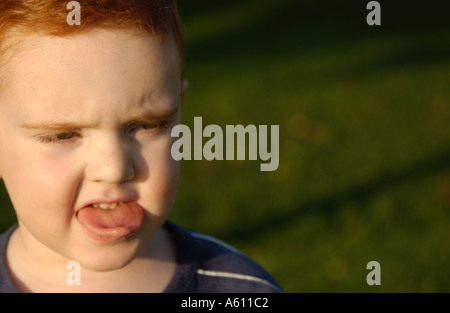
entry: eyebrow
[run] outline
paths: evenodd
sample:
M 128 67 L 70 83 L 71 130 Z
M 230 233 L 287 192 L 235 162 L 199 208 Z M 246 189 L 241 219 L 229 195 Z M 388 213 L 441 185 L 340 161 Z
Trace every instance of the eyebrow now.
M 78 123 L 68 122 L 60 122 L 56 123 L 50 122 L 43 122 L 45 123 L 27 124 L 23 124 L 19 125 L 21 128 L 33 130 L 37 129 L 40 130 L 61 130 L 74 129 L 85 128 L 89 126 L 87 125 L 83 125 Z
M 149 112 L 139 115 L 138 115 L 133 118 L 129 119 L 129 121 L 124 124 L 129 124 L 139 122 L 147 121 L 153 119 L 169 119 L 173 117 L 178 113 L 179 109 L 179 105 L 172 107 L 169 109 L 159 112 Z
M 74 129 L 92 128 L 92 124 L 81 124 L 77 122 L 44 122 L 42 123 L 34 123 L 24 124 L 18 125 L 22 128 L 32 130 L 43 130 L 54 131 Z M 169 119 L 173 117 L 177 114 L 179 110 L 179 105 L 176 106 L 162 112 L 157 112 L 153 111 L 137 115 L 131 118 L 122 124 L 125 125 L 146 121 L 153 119 Z

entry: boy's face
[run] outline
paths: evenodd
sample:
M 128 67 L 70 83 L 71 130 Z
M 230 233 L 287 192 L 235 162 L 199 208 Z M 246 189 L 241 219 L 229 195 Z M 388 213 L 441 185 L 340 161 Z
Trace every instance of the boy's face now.
M 167 218 L 174 203 L 178 181 L 179 165 L 172 159 L 170 151 L 173 141 L 170 135 L 171 127 L 179 122 L 181 97 L 184 91 L 180 73 L 179 56 L 173 40 L 169 38 L 164 41 L 152 36 L 132 36 L 122 31 L 95 30 L 89 33 L 72 37 L 27 36 L 4 70 L 9 78 L 7 88 L 0 94 L 0 174 L 3 178 L 16 211 L 20 225 L 18 232 L 25 247 L 33 253 L 49 253 L 79 262 L 86 267 L 95 270 L 109 270 L 122 267 L 134 258 Z

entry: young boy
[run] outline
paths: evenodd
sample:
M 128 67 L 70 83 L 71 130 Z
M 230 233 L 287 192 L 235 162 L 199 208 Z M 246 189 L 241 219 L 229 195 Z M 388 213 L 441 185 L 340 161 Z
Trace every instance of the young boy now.
M 18 223 L 0 237 L 0 292 L 278 292 L 282 289 L 263 269 L 243 255 L 220 241 L 182 228 L 167 220 L 175 200 L 180 165 L 171 158 L 171 128 L 180 122 L 182 99 L 188 85 L 183 79 L 183 53 L 180 27 L 175 1 L 153 0 L 80 0 L 81 25 L 68 25 L 67 1 L 49 1 L 1 0 L 0 5 L 0 174 L 6 186 L 17 215 Z M 69 264 L 79 264 L 78 282 L 68 283 Z

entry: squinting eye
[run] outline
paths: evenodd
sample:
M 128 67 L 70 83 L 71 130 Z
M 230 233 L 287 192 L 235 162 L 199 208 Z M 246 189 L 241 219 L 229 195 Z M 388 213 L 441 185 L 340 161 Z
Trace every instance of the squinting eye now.
M 166 127 L 168 123 L 166 122 L 148 122 L 142 121 L 144 122 L 140 122 L 134 123 L 131 127 L 131 129 L 133 132 L 141 130 L 148 131 L 157 131 L 166 128 Z
M 156 123 L 149 123 L 143 122 L 142 124 L 141 122 L 139 126 L 138 124 L 138 128 L 144 129 L 147 130 L 154 129 L 158 127 L 158 124 Z
M 67 141 L 72 139 L 77 136 L 77 133 L 73 131 L 66 131 L 68 132 L 64 132 L 48 135 L 46 135 L 40 138 L 40 141 L 44 143 L 57 143 Z

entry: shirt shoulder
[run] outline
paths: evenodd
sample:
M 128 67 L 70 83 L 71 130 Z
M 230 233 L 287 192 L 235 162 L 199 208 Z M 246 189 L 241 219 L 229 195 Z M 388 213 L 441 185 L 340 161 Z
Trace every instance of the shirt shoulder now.
M 207 235 L 183 228 L 170 222 L 165 224 L 172 234 L 177 248 L 177 260 L 178 266 L 174 277 L 172 281 L 166 289 L 166 292 L 198 292 L 213 293 L 217 292 L 224 293 L 228 292 L 239 293 L 266 293 L 283 292 L 282 288 L 270 274 L 258 264 L 233 247 L 222 241 Z
M 9 239 L 12 233 L 17 226 L 16 224 L 9 229 L 0 235 L 0 293 L 19 293 L 12 283 L 6 267 L 5 261 L 6 247 Z

